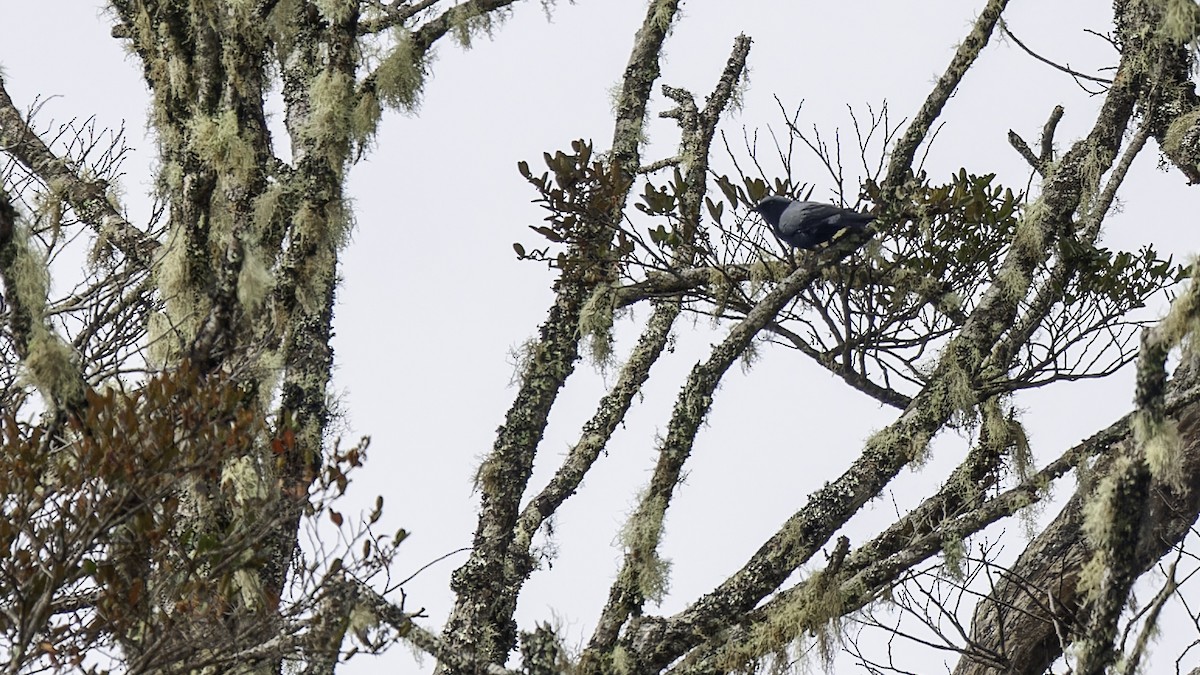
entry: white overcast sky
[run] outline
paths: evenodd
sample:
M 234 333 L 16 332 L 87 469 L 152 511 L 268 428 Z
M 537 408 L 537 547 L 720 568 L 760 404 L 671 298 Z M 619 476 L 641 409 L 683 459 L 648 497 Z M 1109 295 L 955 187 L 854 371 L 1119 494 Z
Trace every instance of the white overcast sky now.
M 622 73 L 646 0 L 560 1 L 548 22 L 538 2 L 519 3 L 513 19 L 466 52 L 450 42 L 441 46 L 418 114 L 387 116 L 375 149 L 350 175 L 358 226 L 343 258 L 336 316 L 336 390 L 347 413 L 345 437 L 373 436 L 367 469 L 356 477 L 351 494 L 364 509 L 379 493 L 387 499 L 381 531 L 410 530 L 395 576 L 400 579 L 438 556 L 470 544 L 475 525 L 471 478 L 513 396 L 511 351 L 534 334 L 549 304 L 551 275 L 542 265 L 516 262 L 510 243 L 539 241 L 527 227 L 543 218 L 514 166 L 585 137 L 605 150 L 612 134 L 610 92 Z M 893 119 L 912 116 L 985 2 L 957 0 L 898 1 L 690 0 L 667 45 L 662 82 L 689 89 L 700 99 L 711 89 L 739 32 L 754 38 L 745 106 L 723 125 L 736 141 L 744 129 L 782 128 L 775 95 L 790 109 L 805 101 L 800 127 L 850 128 L 845 106 L 888 103 Z M 735 369 L 726 377 L 668 519 L 664 553 L 674 561 L 671 592 L 660 611 L 673 613 L 731 573 L 818 487 L 844 471 L 869 435 L 895 417 L 788 350 L 775 349 L 746 373 Z M 145 220 L 155 145 L 145 132 L 148 104 L 137 61 L 109 36 L 110 22 L 96 0 L 0 0 L 0 68 L 19 107 L 48 96 L 38 122 L 95 116 L 102 126 L 126 126 L 134 152 L 125 168 L 126 207 L 135 221 Z M 543 619 L 558 621 L 569 643 L 586 641 L 621 557 L 615 537 L 652 467 L 653 450 L 685 373 L 719 335 L 706 321 L 678 326 L 678 348 L 653 372 L 653 381 L 579 494 L 562 508 L 555 524 L 553 568 L 537 572 L 522 596 L 518 617 L 524 629 Z M 1099 100 L 1002 39 L 994 39 L 949 105 L 926 168 L 935 180 L 963 167 L 1023 190 L 1029 172 L 1005 139 L 1010 127 L 1034 144 L 1053 105 L 1065 105 L 1058 147 L 1075 140 L 1091 125 Z M 1161 252 L 1186 255 L 1195 247 L 1190 232 L 1200 201 L 1178 173 L 1156 170 L 1157 151 L 1147 150 L 1121 194 L 1124 210 L 1108 219 L 1105 243 L 1131 249 L 1152 241 Z M 1133 389 L 1127 371 L 1107 382 L 1057 386 L 1019 396 L 1036 454 L 1042 462 L 1128 411 Z M 1090 73 L 1116 62 L 1110 45 L 1083 30 L 1110 31 L 1111 3 L 1106 0 L 1014 1 L 1005 17 L 1018 38 L 1045 55 Z M 534 486 L 544 483 L 603 390 L 604 375 L 582 363 L 555 411 L 537 463 Z M 961 455 L 962 439 L 946 437 L 922 473 L 902 473 L 889 496 L 870 504 L 847 531 L 855 545 L 940 481 Z M 461 554 L 428 569 L 407 586 L 410 605 L 427 607 L 426 627 L 439 628 L 450 607 L 449 573 L 466 558 Z M 358 656 L 348 671 L 428 672 L 434 663 L 400 648 L 380 660 Z M 645 161 L 675 154 L 677 135 L 672 122 L 653 119 Z M 814 162 L 802 178 L 817 184 L 814 199 L 832 196 L 829 180 Z M 1008 527 L 1008 551 L 1018 552 L 1024 541 L 1019 527 Z M 631 332 L 624 330 L 617 349 L 628 350 Z M 656 95 L 652 114 L 668 106 Z

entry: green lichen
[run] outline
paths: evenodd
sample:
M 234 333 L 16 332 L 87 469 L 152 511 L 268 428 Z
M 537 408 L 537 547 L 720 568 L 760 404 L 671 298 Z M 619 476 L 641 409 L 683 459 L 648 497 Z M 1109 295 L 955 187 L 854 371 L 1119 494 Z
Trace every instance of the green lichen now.
M 264 255 L 263 249 L 248 237 L 244 237 L 242 242 L 243 246 L 243 259 L 238 278 L 237 293 L 239 303 L 248 312 L 255 313 L 259 310 L 275 286 L 275 277 L 268 261 Z
M 492 38 L 496 29 L 506 19 L 511 15 L 511 10 L 506 8 L 497 10 L 483 11 L 475 3 L 462 3 L 450 9 L 449 18 L 452 32 L 456 39 L 463 48 L 470 48 L 474 37 L 482 32 Z
M 352 609 L 350 613 L 348 625 L 349 630 L 358 635 L 364 635 L 369 631 L 379 625 L 379 618 L 369 606 L 363 603 L 357 603 Z
M 922 431 L 900 430 L 895 424 L 875 432 L 868 440 L 867 445 L 872 448 L 878 448 L 902 454 L 912 465 L 913 470 L 919 469 L 929 457 L 928 451 L 931 438 L 929 434 Z
M 1159 28 L 1162 36 L 1171 42 L 1182 45 L 1194 42 L 1200 29 L 1200 8 L 1194 0 L 1159 0 L 1162 12 L 1162 21 Z
M 282 232 L 286 224 L 288 211 L 283 201 L 288 192 L 281 183 L 271 182 L 255 200 L 253 204 L 251 228 L 256 242 L 277 241 L 282 238 Z
M 190 126 L 191 148 L 200 158 L 219 171 L 222 177 L 238 182 L 245 182 L 260 169 L 259 157 L 252 141 L 244 136 L 235 111 L 225 110 L 213 116 L 204 116 L 193 119 Z
M 1192 111 L 1182 114 L 1175 118 L 1169 126 L 1164 137 L 1162 147 L 1163 152 L 1169 155 L 1178 154 L 1186 140 L 1196 126 L 1200 124 L 1200 107 Z
M 1029 480 L 1033 473 L 1033 463 L 1032 452 L 1025 428 L 1016 417 L 1016 412 L 993 397 L 980 406 L 982 416 L 981 439 L 985 439 L 994 447 L 1007 454 L 1014 471 L 1021 482 Z
M 579 335 L 585 339 L 586 348 L 594 364 L 604 368 L 612 363 L 614 342 L 613 333 L 614 319 L 616 308 L 616 296 L 614 288 L 610 284 L 600 283 L 593 291 L 581 310 L 578 322 Z
M 932 391 L 934 408 L 949 408 L 952 412 L 956 424 L 972 428 L 979 422 L 979 412 L 977 407 L 978 395 L 974 388 L 971 375 L 963 364 L 968 359 L 952 350 L 960 349 L 954 345 L 950 345 L 941 360 L 941 369 L 936 374 L 938 381 Z
M 609 663 L 613 675 L 627 675 L 633 671 L 634 664 L 627 651 L 620 645 L 616 645 L 611 652 L 611 659 Z
M 84 395 L 82 382 L 74 351 L 71 346 L 42 322 L 37 322 L 32 325 L 24 363 L 29 379 L 51 402 L 82 401 Z
M 1083 506 L 1083 531 L 1094 552 L 1092 557 L 1081 572 L 1080 585 L 1085 592 L 1090 593 L 1095 591 L 1109 566 L 1106 549 L 1111 546 L 1116 535 L 1113 527 L 1118 518 L 1120 481 L 1124 480 L 1136 470 L 1133 465 L 1136 460 L 1125 454 L 1121 454 L 1114 459 L 1109 471 L 1097 483 L 1092 493 Z
M 376 93 L 372 91 L 364 91 L 358 97 L 350 116 L 350 132 L 355 146 L 361 150 L 367 148 L 371 143 L 377 130 L 382 114 L 382 107 Z
M 74 352 L 70 345 L 46 324 L 46 300 L 50 283 L 48 263 L 44 253 L 34 248 L 28 227 L 21 221 L 14 226 L 7 253 L 11 256 L 7 271 L 8 292 L 14 296 L 27 314 L 29 322 L 26 350 L 23 360 L 24 374 L 50 403 L 81 400 L 83 396 L 82 385 Z
M 297 208 L 292 220 L 294 236 L 306 247 L 311 246 L 312 253 L 300 261 L 295 277 L 297 281 L 296 296 L 299 303 L 310 314 L 320 310 L 327 301 L 326 292 L 330 279 L 335 274 L 336 252 L 348 243 L 353 226 L 350 208 L 341 200 L 319 205 L 304 203 Z
M 235 504 L 247 504 L 260 503 L 268 498 L 270 493 L 263 479 L 263 468 L 257 460 L 250 456 L 241 456 L 228 461 L 222 469 L 220 483 Z
M 1152 477 L 1180 491 L 1186 490 L 1186 482 L 1183 470 L 1183 453 L 1184 445 L 1176 423 L 1169 419 L 1156 420 L 1146 413 L 1139 411 L 1133 418 L 1132 430 L 1135 440 L 1141 445 Z
M 304 135 L 318 150 L 324 159 L 334 171 L 340 174 L 350 158 L 350 142 L 353 135 L 351 117 L 355 104 L 354 82 L 350 76 L 340 71 L 324 70 L 315 77 L 309 87 L 310 111 Z
M 654 11 L 651 21 L 657 30 L 665 32 L 670 30 L 674 18 L 677 14 L 673 6 L 677 4 L 676 0 L 657 0 L 655 4 Z
M 773 656 L 776 666 L 797 661 L 792 655 L 810 653 L 802 644 L 811 636 L 814 640 L 822 671 L 831 672 L 834 658 L 846 639 L 842 618 L 847 612 L 847 596 L 861 593 L 862 589 L 854 586 L 844 587 L 837 577 L 827 578 L 825 572 L 817 572 L 804 581 L 798 590 L 782 596 L 769 611 L 765 619 L 755 624 L 747 638 L 730 644 L 721 652 L 717 666 L 724 672 L 759 671 L 756 665 Z
M 1022 217 L 1018 219 L 1013 240 L 1013 248 L 1018 249 L 1023 256 L 1030 257 L 1040 257 L 1044 255 L 1045 241 L 1045 230 L 1042 223 L 1048 212 L 1047 207 L 1043 201 L 1037 200 L 1027 206 Z
M 416 51 L 412 42 L 411 34 L 405 30 L 397 30 L 395 46 L 380 63 L 373 74 L 378 100 L 388 107 L 408 113 L 414 112 L 419 105 L 423 89 L 428 72 L 424 54 Z
M 314 4 L 325 20 L 332 24 L 345 24 L 357 13 L 359 4 L 358 0 L 314 0 Z
M 30 232 L 24 224 L 18 223 L 13 230 L 11 242 L 12 262 L 8 272 L 12 288 L 6 290 L 15 295 L 30 314 L 30 318 L 34 324 L 39 324 L 44 320 L 45 306 L 50 281 L 47 261 L 44 255 L 32 247 Z
M 942 549 L 943 569 L 951 579 L 961 581 L 965 579 L 966 573 L 964 566 L 967 552 L 966 541 L 958 532 L 948 531 L 942 537 Z
M 191 267 L 194 263 L 195 257 L 188 249 L 186 236 L 177 228 L 173 228 L 160 250 L 160 256 L 155 265 L 155 279 L 165 301 L 170 331 L 181 345 L 189 342 L 198 329 L 200 317 L 208 315 L 209 303 L 206 297 L 198 294 L 190 287 Z
M 665 510 L 661 495 L 646 502 L 627 522 L 621 532 L 620 539 L 626 550 L 633 553 L 632 561 L 623 572 L 626 576 L 625 583 L 631 586 L 643 597 L 660 604 L 669 588 L 670 561 L 662 558 L 657 549 L 663 532 L 663 521 Z
M 147 359 L 149 367 L 156 369 L 163 367 L 178 360 L 182 354 L 182 342 L 180 333 L 175 328 L 168 315 L 164 312 L 155 312 L 149 315 L 147 326 Z

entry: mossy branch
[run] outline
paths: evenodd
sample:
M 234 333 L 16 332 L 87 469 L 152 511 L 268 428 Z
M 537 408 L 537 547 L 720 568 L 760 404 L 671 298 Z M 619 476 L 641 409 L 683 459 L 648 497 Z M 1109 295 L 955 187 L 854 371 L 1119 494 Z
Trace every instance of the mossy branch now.
M 471 558 L 453 574 L 452 587 L 458 596 L 443 635 L 454 648 L 469 647 L 496 662 L 504 662 L 516 641 L 515 623 L 512 618 L 521 584 L 532 570 L 527 555 L 509 556 L 517 533 L 520 501 L 530 476 L 536 450 L 557 395 L 579 357 L 579 316 L 597 282 L 566 270 L 555 284 L 555 301 L 533 347 L 534 356 L 522 379 L 520 388 L 498 434 L 492 450 L 479 469 L 478 479 L 482 500 Z M 645 109 L 652 84 L 658 76 L 661 48 L 678 6 L 678 0 L 654 0 L 636 39 L 624 79 L 609 162 L 630 179 L 622 181 L 624 193 L 612 196 L 611 227 L 593 228 L 590 238 L 612 237 L 623 217 L 623 208 L 634 171 L 638 168 Z M 423 36 L 413 34 L 414 48 L 421 52 L 433 37 L 449 29 L 433 26 Z M 580 243 L 596 250 L 605 249 L 606 243 L 598 240 Z M 511 3 L 495 1 L 469 4 L 497 8 Z
M 634 399 L 649 376 L 650 369 L 657 361 L 668 343 L 672 326 L 681 309 L 679 300 L 664 300 L 657 303 L 633 351 L 623 367 L 613 388 L 600 402 L 593 417 L 583 426 L 580 437 L 546 487 L 525 506 L 517 523 L 511 554 L 514 558 L 528 555 L 533 536 L 540 527 L 577 489 L 627 412 Z
M 712 633 L 728 625 L 756 605 L 817 551 L 833 533 L 889 482 L 904 465 L 921 454 L 928 441 L 965 402 L 956 381 L 974 382 L 986 356 L 1013 319 L 1027 293 L 1032 272 L 1048 255 L 1046 244 L 1094 190 L 1085 190 L 1084 163 L 1101 169 L 1087 176 L 1097 176 L 1114 160 L 1122 133 L 1131 115 L 1137 90 L 1118 81 L 1109 92 L 1090 136 L 1076 144 L 1051 175 L 1038 201 L 1030 207 L 995 281 L 985 293 L 958 335 L 947 346 L 927 385 L 896 422 L 870 439 L 859 458 L 843 475 L 811 495 L 807 504 L 784 524 L 741 569 L 687 609 L 668 620 L 661 651 L 649 657 L 652 664 L 666 665 L 696 643 L 695 635 Z
M 883 185 L 889 188 L 899 187 L 906 174 L 911 168 L 915 155 L 947 103 L 988 42 L 1009 0 L 989 0 L 977 19 L 970 32 L 960 45 L 946 70 L 942 75 L 903 135 L 893 150 Z
M 49 408 L 59 413 L 77 411 L 85 405 L 87 386 L 71 345 L 57 334 L 46 321 L 46 307 L 49 276 L 47 261 L 34 247 L 28 230 L 20 221 L 7 193 L 0 189 L 0 274 L 14 347 L 24 366 L 29 380 L 41 393 Z
M 61 192 L 83 221 L 89 224 L 103 240 L 110 242 L 128 258 L 147 270 L 159 244 L 130 223 L 109 200 L 105 182 L 88 180 L 72 169 L 69 159 L 57 157 L 31 128 L 15 106 L 0 76 L 0 146 L 47 185 L 60 186 Z

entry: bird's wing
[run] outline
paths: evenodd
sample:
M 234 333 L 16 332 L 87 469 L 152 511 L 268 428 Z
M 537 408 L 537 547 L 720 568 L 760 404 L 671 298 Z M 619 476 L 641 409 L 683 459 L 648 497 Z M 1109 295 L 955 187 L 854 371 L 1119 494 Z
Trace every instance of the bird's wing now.
M 802 230 L 809 230 L 823 225 L 837 227 L 848 210 L 828 204 L 816 202 L 793 202 L 780 217 L 779 226 L 780 231 L 783 236 L 790 236 Z

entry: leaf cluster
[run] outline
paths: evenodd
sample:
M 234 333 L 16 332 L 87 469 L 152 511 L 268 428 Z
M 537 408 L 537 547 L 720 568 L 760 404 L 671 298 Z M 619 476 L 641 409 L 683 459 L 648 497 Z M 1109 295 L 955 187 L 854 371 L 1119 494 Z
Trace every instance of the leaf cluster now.
M 520 243 L 514 243 L 513 247 L 519 258 L 543 261 L 565 272 L 577 272 L 598 267 L 606 262 L 616 261 L 633 253 L 636 244 L 623 230 L 610 226 L 615 214 L 620 215 L 630 179 L 618 165 L 594 157 L 591 144 L 583 139 L 571 143 L 571 152 L 544 153 L 544 162 L 549 170 L 535 176 L 525 160 L 518 164 L 518 171 L 535 189 L 540 196 L 533 201 L 549 212 L 545 219 L 546 225 L 529 227 L 552 244 L 566 244 L 570 250 L 551 253 L 552 246 L 528 249 Z
M 252 393 L 220 374 L 204 378 L 186 362 L 179 369 L 159 373 L 131 394 L 113 390 L 87 393 L 87 407 L 70 420 L 62 437 L 47 437 L 43 426 L 24 426 L 10 414 L 3 416 L 3 450 L 0 454 L 0 503 L 5 511 L 0 523 L 0 594 L 12 602 L 0 616 L 0 650 L 14 667 L 42 657 L 57 665 L 81 665 L 91 650 L 102 644 L 151 644 L 173 633 L 187 632 L 199 617 L 223 613 L 240 589 L 237 576 L 260 566 L 261 529 L 269 524 L 250 517 L 213 519 L 211 530 L 181 529 L 184 513 L 232 502 L 236 486 L 225 471 L 230 459 L 251 456 L 268 435 L 266 423 L 256 412 Z M 196 486 L 208 506 L 181 498 L 184 484 Z M 247 511 L 265 516 L 273 512 L 260 502 Z

